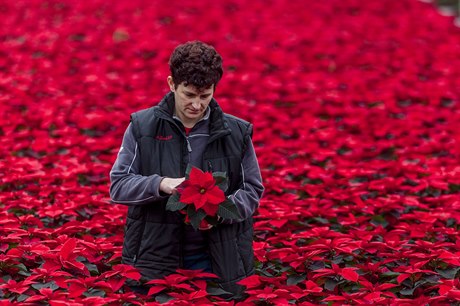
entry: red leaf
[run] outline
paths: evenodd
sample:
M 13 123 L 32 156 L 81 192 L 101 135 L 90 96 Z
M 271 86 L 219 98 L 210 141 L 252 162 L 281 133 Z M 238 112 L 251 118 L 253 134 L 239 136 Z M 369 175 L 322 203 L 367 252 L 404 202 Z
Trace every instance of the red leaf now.
M 276 298 L 277 296 L 277 294 L 273 293 L 260 293 L 262 294 L 258 294 L 257 297 L 260 298 L 265 299 L 269 299 Z
M 371 302 L 375 301 L 375 300 L 380 298 L 380 292 L 373 292 L 369 294 L 368 293 L 365 297 L 364 295 L 364 299 Z
M 453 289 L 453 287 L 451 286 L 441 284 L 440 286 L 439 284 L 439 295 L 444 295 Z
M 324 187 L 316 185 L 312 185 L 308 184 L 304 187 L 308 194 L 312 196 L 313 197 L 315 197 L 320 194 Z
M 410 277 L 410 274 L 402 273 L 397 277 L 397 280 L 398 284 L 402 283 L 404 280 Z
M 103 288 L 108 287 L 114 292 L 118 291 L 124 284 L 126 279 L 124 278 L 110 278 L 112 279 L 107 279 L 104 283 L 104 281 L 97 282 L 96 285 L 103 287 Z
M 182 283 L 178 284 L 174 284 L 171 286 L 177 289 L 184 289 L 189 291 L 193 291 L 194 290 L 191 286 L 190 284 L 185 283 Z
M 202 290 L 206 290 L 207 286 L 207 282 L 204 280 L 194 280 L 193 283 L 195 286 Z
M 168 285 L 168 282 L 166 280 L 162 279 L 153 279 L 155 280 L 151 280 L 147 282 L 147 284 L 152 285 L 166 285 L 164 286 Z
M 326 298 L 322 300 L 325 301 L 344 301 L 348 299 L 342 296 L 328 296 L 330 297 L 326 297 Z
M 154 295 L 166 289 L 166 287 L 162 286 L 154 286 L 150 288 L 147 295 Z
M 197 299 L 202 298 L 208 296 L 208 293 L 204 290 L 199 290 L 195 292 L 193 292 L 191 293 L 190 298 L 193 299 Z
M 383 290 L 381 291 L 385 290 L 390 289 L 398 286 L 395 284 L 385 283 L 383 284 L 378 286 L 379 290 Z
M 36 295 L 32 296 L 26 299 L 25 302 L 31 303 L 36 302 L 42 301 L 47 299 L 47 297 L 42 295 Z M 11 305 L 9 304 L 2 304 L 0 301 L 0 305 Z
M 314 282 L 310 280 L 308 280 L 305 282 L 307 291 L 314 292 L 318 293 L 323 291 L 323 288 L 319 286 Z
M 261 285 L 260 279 L 258 275 L 252 275 L 238 282 L 237 284 L 243 285 L 247 287 L 248 288 L 254 288 L 259 286 L 260 285 Z
M 197 278 L 218 278 L 218 276 L 212 273 L 204 272 L 202 271 L 204 270 L 193 270 L 177 269 L 176 272 L 185 276 L 190 279 Z
M 70 239 L 66 241 L 59 252 L 61 256 L 64 260 L 69 260 L 76 246 L 77 240 L 74 238 L 70 238 Z M 74 255 L 73 257 L 75 257 Z
M 81 296 L 83 292 L 84 292 L 88 289 L 83 284 L 75 282 L 72 282 L 69 287 L 68 292 L 69 290 L 69 297 L 74 298 Z
M 134 267 L 129 265 L 124 264 L 120 264 L 113 267 L 113 270 L 119 271 L 121 274 L 123 276 L 131 279 L 138 280 L 141 278 L 141 275 L 139 271 Z
M 286 224 L 288 220 L 286 219 L 283 219 L 279 220 L 272 220 L 270 221 L 270 225 L 276 228 L 280 228 L 285 224 Z
M 341 271 L 340 275 L 344 278 L 351 281 L 356 282 L 357 282 L 359 278 L 359 274 L 353 270 L 357 269 L 355 268 L 345 268 Z
M 458 301 L 459 299 L 460 301 L 460 290 L 454 289 L 451 290 L 446 294 L 450 297 Z

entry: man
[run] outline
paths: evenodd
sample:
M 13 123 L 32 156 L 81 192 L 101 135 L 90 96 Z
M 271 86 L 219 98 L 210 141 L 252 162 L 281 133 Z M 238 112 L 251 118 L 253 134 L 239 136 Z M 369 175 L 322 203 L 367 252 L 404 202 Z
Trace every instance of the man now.
M 193 41 L 178 46 L 171 55 L 169 62 L 171 74 L 167 79 L 170 92 L 155 106 L 132 114 L 130 123 L 125 133 L 120 151 L 110 174 L 111 183 L 110 194 L 113 202 L 129 205 L 122 256 L 122 262 L 138 268 L 145 280 L 161 278 L 179 269 L 201 269 L 217 274 L 219 286 L 236 296 L 242 288 L 235 283 L 254 273 L 253 260 L 253 223 L 252 216 L 258 205 L 264 189 L 252 141 L 252 124 L 224 113 L 213 97 L 217 85 L 223 74 L 222 59 L 213 47 L 199 41 Z M 177 212 L 165 211 L 165 205 L 168 198 L 184 180 L 185 171 L 188 164 L 210 172 L 219 171 L 226 172 L 229 178 L 229 187 L 225 195 L 236 204 L 243 219 L 231 222 L 225 220 L 217 225 L 195 231 L 191 226 L 184 223 L 184 215 Z

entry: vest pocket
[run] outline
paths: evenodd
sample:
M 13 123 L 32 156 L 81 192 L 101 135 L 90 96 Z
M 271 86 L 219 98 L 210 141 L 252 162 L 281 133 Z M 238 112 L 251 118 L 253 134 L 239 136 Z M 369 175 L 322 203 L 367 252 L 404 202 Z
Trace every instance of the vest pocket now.
M 122 256 L 131 259 L 134 261 L 137 254 L 140 243 L 141 236 L 143 231 L 143 222 L 139 220 L 135 220 L 128 217 L 126 221 L 126 228 L 124 238 Z
M 253 229 L 251 228 L 241 234 L 237 239 L 237 243 L 238 253 L 240 255 L 244 269 L 245 274 L 247 275 L 251 274 L 254 268 L 254 262 L 253 239 Z
M 165 224 L 151 222 L 145 221 L 145 229 L 140 240 L 140 244 L 138 254 L 138 261 L 149 262 L 150 267 L 153 269 L 162 270 L 167 266 L 178 268 L 180 259 L 180 239 L 181 235 L 180 224 L 163 223 Z
M 243 260 L 238 250 L 237 239 L 235 238 L 233 239 L 219 242 L 215 243 L 210 243 L 209 247 L 211 256 L 211 261 L 213 272 L 220 277 L 220 282 L 225 282 L 232 281 L 245 275 L 243 264 Z

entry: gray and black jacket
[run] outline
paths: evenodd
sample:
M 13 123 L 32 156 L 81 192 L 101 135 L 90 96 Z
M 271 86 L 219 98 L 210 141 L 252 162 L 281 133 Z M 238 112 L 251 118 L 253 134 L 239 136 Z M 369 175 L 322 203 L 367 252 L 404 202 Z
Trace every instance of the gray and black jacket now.
M 193 245 L 203 239 L 210 255 L 213 272 L 220 277 L 219 282 L 224 289 L 236 294 L 239 289 L 236 282 L 254 273 L 252 240 L 253 236 L 252 216 L 258 205 L 263 192 L 260 172 L 251 139 L 252 125 L 236 117 L 224 113 L 213 98 L 204 119 L 197 124 L 187 137 L 182 125 L 174 116 L 174 96 L 169 92 L 158 105 L 132 114 L 131 123 L 126 132 L 116 161 L 110 174 L 111 181 L 110 194 L 113 202 L 129 205 L 122 256 L 123 262 L 137 267 L 146 279 L 160 278 L 171 273 L 182 267 L 183 254 L 194 250 Z M 182 214 L 164 210 L 168 197 L 159 193 L 159 185 L 163 177 L 184 177 L 188 162 L 206 171 L 224 171 L 229 177 L 229 187 L 226 194 L 238 207 L 243 220 L 221 224 L 208 231 L 193 234 L 184 223 Z

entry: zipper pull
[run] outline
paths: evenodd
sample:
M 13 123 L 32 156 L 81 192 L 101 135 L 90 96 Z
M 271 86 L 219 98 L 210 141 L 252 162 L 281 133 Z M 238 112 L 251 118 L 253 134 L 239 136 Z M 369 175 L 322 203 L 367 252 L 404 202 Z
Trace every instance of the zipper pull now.
M 208 160 L 208 170 L 211 172 L 213 172 L 213 169 L 211 161 Z
M 187 137 L 186 139 L 187 143 L 187 148 L 189 153 L 193 152 L 192 151 L 192 149 L 189 141 Z
M 133 258 L 133 263 L 136 263 L 137 259 L 137 258 L 136 254 Z

